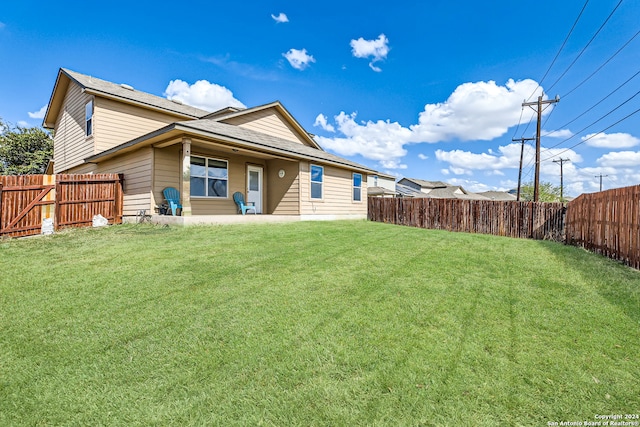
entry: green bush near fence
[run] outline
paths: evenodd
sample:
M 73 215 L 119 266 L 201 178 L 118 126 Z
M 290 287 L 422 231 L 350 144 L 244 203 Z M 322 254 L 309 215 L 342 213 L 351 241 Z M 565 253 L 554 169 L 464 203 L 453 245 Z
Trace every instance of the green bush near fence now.
M 0 425 L 176 425 L 545 425 L 549 422 L 594 421 L 597 414 L 623 414 L 640 412 L 640 333 L 640 272 L 579 249 L 555 243 L 428 230 L 357 221 L 181 228 L 129 225 L 71 231 L 43 238 L 0 242 Z

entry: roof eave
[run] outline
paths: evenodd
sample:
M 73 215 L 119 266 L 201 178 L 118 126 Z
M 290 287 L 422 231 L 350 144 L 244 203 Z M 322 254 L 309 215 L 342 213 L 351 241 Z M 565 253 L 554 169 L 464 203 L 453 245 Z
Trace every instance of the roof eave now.
M 103 152 L 84 159 L 85 163 L 97 163 L 125 153 L 129 151 L 135 150 L 152 144 L 161 137 L 165 140 L 170 138 L 172 133 L 174 137 L 182 134 L 190 136 L 197 136 L 205 138 L 213 138 L 231 145 L 250 149 L 267 154 L 277 155 L 298 160 L 310 160 L 321 164 L 338 165 L 346 169 L 352 170 L 369 174 L 376 173 L 376 171 L 365 167 L 333 160 L 325 159 L 301 153 L 297 153 L 286 149 L 273 147 L 211 131 L 206 131 L 188 126 L 188 122 L 184 123 L 175 123 L 112 148 Z

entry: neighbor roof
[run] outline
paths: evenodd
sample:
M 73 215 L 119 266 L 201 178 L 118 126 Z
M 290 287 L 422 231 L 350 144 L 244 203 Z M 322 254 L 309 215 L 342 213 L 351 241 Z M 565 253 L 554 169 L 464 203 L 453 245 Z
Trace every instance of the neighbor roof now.
M 71 81 L 79 85 L 88 93 L 119 100 L 119 101 L 165 112 L 186 118 L 200 118 L 209 114 L 210 112 L 148 93 L 136 90 L 131 86 L 124 84 L 118 84 L 66 69 L 61 68 L 59 72 L 43 122 L 45 128 L 53 128 L 66 93 L 66 89 Z
M 499 191 L 488 191 L 484 192 L 476 193 L 488 198 L 492 200 L 501 201 L 514 201 L 518 198 L 517 197 L 507 192 Z
M 399 181 L 405 181 L 405 180 L 416 184 L 423 188 L 432 189 L 439 188 L 443 188 L 449 186 L 450 186 L 450 184 L 442 182 L 443 181 L 428 181 L 419 179 L 407 178 L 403 178 L 403 179 Z

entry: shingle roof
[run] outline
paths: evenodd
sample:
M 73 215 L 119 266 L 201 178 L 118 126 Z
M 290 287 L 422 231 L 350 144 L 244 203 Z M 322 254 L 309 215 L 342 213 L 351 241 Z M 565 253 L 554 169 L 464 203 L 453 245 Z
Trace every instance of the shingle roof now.
M 231 147 L 235 146 L 296 159 L 307 159 L 313 161 L 338 165 L 367 173 L 373 174 L 378 172 L 370 168 L 324 151 L 298 143 L 234 125 L 219 122 L 214 119 L 201 119 L 186 121 L 176 122 L 157 130 L 85 159 L 86 162 L 102 161 L 117 155 L 123 152 L 149 145 L 152 139 L 156 140 L 165 137 L 174 137 L 181 134 L 196 134 L 200 139 L 205 138 L 227 142 Z
M 170 112 L 197 118 L 210 114 L 210 112 L 194 107 L 188 105 L 175 102 L 168 99 L 133 89 L 131 86 L 114 83 L 63 68 L 62 71 L 73 80 L 83 87 L 99 93 L 124 100 L 142 104 Z
M 501 201 L 515 201 L 517 198 L 513 195 L 507 192 L 497 191 L 488 191 L 484 192 L 476 193 L 488 198 L 492 200 Z
M 445 187 L 440 187 L 434 188 L 428 193 L 424 193 L 416 190 L 408 186 L 398 183 L 396 186 L 396 192 L 400 195 L 406 197 L 441 199 L 452 199 L 475 200 L 490 200 L 489 198 L 475 193 L 470 193 L 465 190 L 462 187 L 445 184 Z M 459 190 L 463 193 L 461 194 L 455 193 Z M 414 182 L 418 180 L 410 180 Z
M 247 142 L 265 147 L 267 149 L 274 149 L 299 156 L 307 157 L 351 167 L 372 172 L 376 171 L 360 164 L 348 160 L 339 156 L 311 147 L 295 142 L 273 136 L 242 127 L 226 124 L 210 119 L 202 119 L 199 120 L 186 121 L 175 123 L 183 127 L 195 129 L 206 132 L 214 136 L 230 137 L 234 139 Z
M 408 178 L 404 178 L 400 181 L 405 180 L 414 183 L 418 185 L 423 188 L 428 189 L 443 188 L 449 186 L 450 186 L 450 184 L 440 181 L 429 181 L 418 179 Z

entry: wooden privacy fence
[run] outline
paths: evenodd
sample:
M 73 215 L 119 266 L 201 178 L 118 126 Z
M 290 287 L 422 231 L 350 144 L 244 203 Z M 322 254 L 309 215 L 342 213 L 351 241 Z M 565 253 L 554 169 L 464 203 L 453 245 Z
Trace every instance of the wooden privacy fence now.
M 510 237 L 564 241 L 564 218 L 566 207 L 561 203 L 548 203 L 447 199 L 415 198 L 386 198 L 368 197 L 368 220 L 432 229 L 439 229 L 451 231 L 488 234 Z
M 631 187 L 621 188 L 590 194 L 584 194 L 569 203 L 566 225 L 566 239 L 568 244 L 582 247 L 586 249 L 623 262 L 633 268 L 640 269 L 640 185 Z
M 16 237 L 41 234 L 44 219 L 50 220 L 55 230 L 67 227 L 77 227 L 90 226 L 95 215 L 101 214 L 110 224 L 122 222 L 123 193 L 123 174 L 62 174 L 58 175 L 42 175 L 0 176 L 0 237 Z

